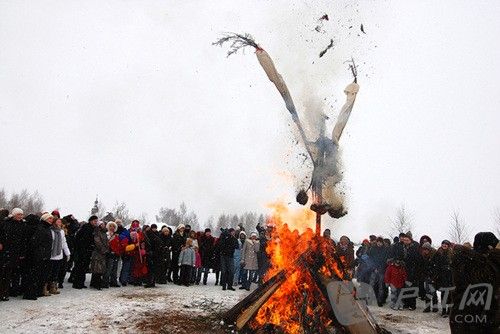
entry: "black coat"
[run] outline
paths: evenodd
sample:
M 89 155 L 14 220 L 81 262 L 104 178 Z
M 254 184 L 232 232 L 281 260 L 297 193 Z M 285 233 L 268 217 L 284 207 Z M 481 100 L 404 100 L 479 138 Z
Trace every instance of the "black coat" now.
M 220 252 L 221 256 L 234 257 L 234 254 L 235 250 L 239 248 L 238 238 L 237 240 L 235 236 L 234 236 L 229 233 L 223 233 L 220 238 L 219 242 Z
M 36 262 L 50 260 L 51 256 L 52 244 L 53 238 L 52 240 L 51 224 L 45 222 L 41 222 L 37 227 L 30 241 L 30 248 L 33 252 L 33 257 Z
M 449 287 L 453 286 L 452 277 L 451 260 L 452 262 L 452 251 L 449 247 L 446 252 L 440 247 L 433 257 L 433 265 L 435 272 L 434 279 L 436 283 L 438 289 L 444 287 Z
M 168 266 L 169 264 L 170 266 L 171 257 L 172 237 L 170 234 L 167 236 L 161 233 L 160 232 L 161 246 L 161 252 L 162 260 L 166 262 Z
M 376 246 L 372 246 L 368 249 L 367 254 L 372 260 L 376 268 L 382 271 L 382 272 L 385 270 L 389 252 L 387 247 L 383 246 L 379 246 L 375 245 Z
M 180 253 L 182 248 L 186 243 L 187 238 L 187 234 L 185 232 L 182 236 L 179 232 L 175 232 L 173 236 L 172 245 L 172 250 L 173 256 L 177 256 L 178 257 Z
M 158 231 L 154 231 L 150 229 L 150 230 L 146 231 L 145 234 L 145 239 L 146 249 L 147 255 L 155 259 L 161 259 L 162 257 L 162 241 L 160 237 L 160 235 Z
M 95 227 L 89 223 L 85 223 L 78 231 L 75 236 L 75 254 L 78 256 L 84 256 L 90 258 L 94 249 L 94 231 Z
M 4 245 L 2 251 L 3 255 L 13 259 L 26 256 L 27 244 L 27 230 L 25 221 L 17 221 L 12 218 L 8 218 L 0 223 L 0 244 Z
M 407 280 L 415 284 L 419 279 L 419 269 L 422 264 L 422 257 L 419 251 L 419 245 L 417 242 L 413 242 L 408 245 L 404 245 L 401 243 L 396 244 L 393 248 L 393 253 L 391 257 L 400 260 L 404 261 L 408 277 Z
M 206 268 L 213 268 L 213 262 L 212 260 L 214 256 L 215 246 L 215 238 L 212 236 L 207 237 L 206 235 L 202 235 L 199 240 L 199 250 L 201 258 L 202 266 Z

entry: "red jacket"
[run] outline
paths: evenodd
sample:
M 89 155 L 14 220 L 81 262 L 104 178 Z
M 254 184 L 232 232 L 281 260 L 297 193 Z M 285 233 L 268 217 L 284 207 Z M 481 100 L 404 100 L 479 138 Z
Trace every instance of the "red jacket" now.
M 407 279 L 407 275 L 406 271 L 404 267 L 400 265 L 398 266 L 392 263 L 390 263 L 385 272 L 384 282 L 393 286 L 396 288 L 402 288 L 405 286 L 405 282 Z
M 116 255 L 121 256 L 123 252 L 124 248 L 120 240 L 119 236 L 115 234 L 109 241 L 109 245 L 112 253 L 113 253 Z

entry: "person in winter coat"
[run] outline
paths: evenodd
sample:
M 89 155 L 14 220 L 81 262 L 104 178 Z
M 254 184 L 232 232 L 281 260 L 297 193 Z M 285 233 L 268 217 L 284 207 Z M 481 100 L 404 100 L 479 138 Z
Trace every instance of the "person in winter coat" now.
M 259 222 L 256 227 L 257 231 L 259 234 L 259 244 L 260 242 L 258 257 L 258 265 L 259 269 L 258 272 L 259 280 L 259 284 L 262 284 L 265 276 L 270 266 L 270 256 L 267 252 L 267 245 L 272 239 L 273 228 L 271 224 L 265 227 L 267 228 L 262 227 Z
M 429 242 L 424 242 L 420 249 L 420 253 L 422 257 L 422 261 L 420 278 L 423 283 L 424 289 L 424 299 L 426 306 L 423 311 L 425 313 L 432 312 L 438 312 L 438 302 L 436 286 L 434 280 L 435 275 L 434 260 L 434 256 L 436 251 Z
M 161 245 L 161 258 L 159 272 L 159 276 L 156 282 L 160 284 L 165 284 L 171 280 L 169 270 L 171 266 L 171 255 L 172 239 L 171 230 L 168 226 L 163 226 L 160 233 Z
M 214 249 L 213 256 L 211 260 L 213 268 L 213 272 L 214 272 L 216 277 L 215 286 L 219 285 L 220 281 L 221 265 L 221 255 L 220 242 L 220 238 L 215 238 L 214 243 Z
M 388 255 L 388 249 L 385 247 L 384 242 L 382 237 L 378 237 L 374 245 L 370 246 L 368 250 L 367 254 L 372 260 L 374 264 L 373 270 L 370 276 L 370 284 L 376 296 L 378 306 L 381 307 L 385 302 L 385 290 L 384 277 Z
M 423 272 L 420 270 L 418 270 L 418 278 L 419 294 L 419 298 L 422 300 L 426 300 L 426 291 L 424 285 L 425 284 L 423 276 Z M 426 243 L 430 243 L 428 244 L 432 245 L 432 239 L 427 235 L 423 235 L 420 237 L 419 244 L 419 252 L 422 256 L 422 246 Z
M 241 265 L 241 257 L 242 249 L 245 243 L 246 237 L 247 237 L 245 231 L 241 231 L 237 234 L 238 236 L 238 248 L 235 250 L 234 255 L 234 268 L 235 268 L 234 272 L 233 285 L 237 285 L 242 283 L 243 273 L 244 268 Z
M 145 237 L 143 233 L 140 228 L 140 224 L 138 220 L 134 220 L 131 225 L 130 230 L 130 237 L 133 245 L 135 246 L 131 253 L 132 259 L 132 267 L 131 271 L 132 279 L 132 284 L 135 286 L 139 286 L 143 284 L 146 279 L 148 272 L 145 244 Z
M 94 248 L 94 230 L 97 225 L 98 217 L 94 215 L 89 218 L 88 223 L 83 224 L 75 236 L 75 265 L 73 269 L 73 288 L 78 289 L 86 288 L 85 283 L 86 274 L 89 268 L 92 255 Z
M 407 278 L 407 274 L 404 266 L 404 262 L 399 260 L 392 260 L 389 264 L 386 270 L 384 277 L 384 282 L 390 286 L 391 294 L 391 301 L 390 308 L 396 310 L 402 310 L 403 306 L 400 300 L 400 296 L 401 290 L 405 285 Z
M 250 237 L 251 238 L 246 240 L 242 249 L 241 261 L 241 265 L 244 269 L 243 276 L 243 281 L 242 285 L 239 289 L 245 289 L 250 292 L 251 283 L 254 279 L 254 277 L 258 269 L 258 255 L 260 247 L 260 244 L 257 239 L 257 233 L 253 232 Z
M 454 246 L 451 263 L 454 288 L 451 294 L 451 300 L 452 304 L 449 321 L 452 334 L 486 333 L 487 334 L 500 333 L 500 246 L 498 238 L 492 232 L 480 232 L 475 235 L 473 249 L 458 245 Z
M 31 247 L 31 239 L 41 223 L 40 218 L 41 217 L 34 214 L 30 214 L 25 217 L 26 235 L 25 233 L 26 241 L 26 254 L 24 262 L 25 264 L 25 269 L 22 274 L 22 279 L 23 295 L 25 294 L 28 287 L 33 285 L 33 282 L 36 275 L 35 270 L 34 255 L 33 250 Z
M 437 289 L 443 292 L 453 287 L 452 273 L 451 264 L 453 253 L 451 246 L 451 242 L 447 240 L 443 240 L 440 247 L 437 251 L 433 258 L 433 265 L 435 269 L 435 276 L 434 280 L 436 284 Z M 442 293 L 441 303 L 442 311 L 442 317 L 448 317 L 450 310 L 450 303 L 451 305 L 450 297 L 444 298 L 445 293 Z
M 179 267 L 178 265 L 180 253 L 187 240 L 187 236 L 185 232 L 185 228 L 184 224 L 179 224 L 173 236 L 172 245 L 172 265 L 171 272 L 172 270 L 173 281 L 175 284 L 179 284 Z
M 347 236 L 343 235 L 340 239 L 338 244 L 336 246 L 336 252 L 340 258 L 345 268 L 350 272 L 352 277 L 352 270 L 354 267 L 354 245 Z
M 134 244 L 130 235 L 130 230 L 124 229 L 119 235 L 122 250 L 122 254 L 121 258 L 122 262 L 122 267 L 120 272 L 119 281 L 122 286 L 126 286 L 131 283 L 132 259 L 132 255 L 136 245 Z
M 207 228 L 202 236 L 200 236 L 199 244 L 200 248 L 199 251 L 201 259 L 201 265 L 202 267 L 199 274 L 197 281 L 201 281 L 201 275 L 203 272 L 203 285 L 207 285 L 207 280 L 208 274 L 211 268 L 213 268 L 213 260 L 215 244 L 215 238 L 211 234 L 211 229 Z
M 107 271 L 107 257 L 110 251 L 107 235 L 107 231 L 105 222 L 99 221 L 97 226 L 94 230 L 94 244 L 95 246 L 91 258 L 91 272 L 92 274 L 90 286 L 100 291 L 103 287 L 103 277 Z
M 357 258 L 361 258 L 361 256 L 367 254 L 368 250 L 370 246 L 370 242 L 368 239 L 364 239 L 361 244 L 361 245 L 356 252 L 356 256 Z
M 50 295 L 47 287 L 47 283 L 50 271 L 50 260 L 52 253 L 52 235 L 51 226 L 54 219 L 52 215 L 45 213 L 40 218 L 41 223 L 37 227 L 29 243 L 29 249 L 33 252 L 29 256 L 33 258 L 33 277 L 30 281 L 23 295 L 23 299 L 35 300 L 39 297 Z
M 59 274 L 61 266 L 65 265 L 65 263 L 69 258 L 71 254 L 67 243 L 64 230 L 62 228 L 62 220 L 57 217 L 51 227 L 52 239 L 52 245 L 50 263 L 50 274 L 48 282 L 49 292 L 51 294 L 59 294 L 58 287 Z
M 118 235 L 122 234 L 125 230 L 126 231 L 125 227 L 123 225 L 123 221 L 120 219 L 115 219 L 115 224 L 117 225 L 116 232 L 114 232 Z
M 22 293 L 21 284 L 21 276 L 26 250 L 26 233 L 25 224 L 23 220 L 24 214 L 21 209 L 16 208 L 12 210 L 10 217 L 3 220 L 0 224 L 0 301 L 7 301 L 9 296 L 16 296 Z
M 239 248 L 238 240 L 235 236 L 235 232 L 234 228 L 231 228 L 222 232 L 220 238 L 220 244 L 221 270 L 221 280 L 222 290 L 226 290 L 236 291 L 233 287 L 234 271 L 234 256 L 235 250 Z
M 178 261 L 178 265 L 180 268 L 180 285 L 190 286 L 191 271 L 192 271 L 195 265 L 195 252 L 192 246 L 193 240 L 191 239 L 187 239 L 186 244 L 181 251 L 179 255 Z
M 117 273 L 120 258 L 123 252 L 123 249 L 119 234 L 117 234 L 117 224 L 114 222 L 108 222 L 106 226 L 107 230 L 107 236 L 109 248 L 109 253 L 107 254 L 106 265 L 106 272 L 103 276 L 103 281 L 102 288 L 115 287 L 119 287 Z
M 71 255 L 68 262 L 67 261 L 65 267 L 66 272 L 70 272 L 70 277 L 68 278 L 68 282 L 71 283 L 73 282 L 73 278 L 72 269 L 74 264 L 75 256 L 75 237 L 80 227 L 79 221 L 72 216 L 74 215 L 67 215 L 62 218 L 63 224 L 65 226 L 66 234 L 66 238 L 67 242 Z M 64 276 L 61 281 L 61 274 L 59 282 L 60 284 L 59 288 L 62 288 L 62 284 L 64 279 Z
M 199 250 L 198 235 L 196 231 L 192 230 L 191 229 L 188 235 L 188 239 L 192 239 L 192 247 L 195 252 L 195 266 L 192 271 L 191 269 L 191 274 L 190 283 L 193 284 L 196 282 L 198 274 L 201 270 L 201 260 L 199 252 Z M 199 285 L 199 280 L 198 283 Z
M 412 237 L 411 232 L 407 232 L 406 234 L 401 236 L 400 240 L 402 243 L 402 247 L 398 248 L 396 254 L 396 259 L 401 259 L 405 263 L 405 267 L 407 272 L 407 276 L 406 287 L 414 289 L 415 288 L 418 290 L 418 283 L 419 279 L 418 272 L 422 262 L 422 258 L 419 252 L 419 246 L 418 242 L 413 241 Z M 412 311 L 416 309 L 416 298 L 418 297 L 413 297 L 413 293 L 407 293 L 408 296 L 404 299 L 404 303 L 403 307 Z
M 148 267 L 148 274 L 146 279 L 146 283 L 145 287 L 148 288 L 154 287 L 156 282 L 161 279 L 161 272 L 162 250 L 162 242 L 156 224 L 152 224 L 150 229 L 145 233 L 146 252 L 146 256 Z

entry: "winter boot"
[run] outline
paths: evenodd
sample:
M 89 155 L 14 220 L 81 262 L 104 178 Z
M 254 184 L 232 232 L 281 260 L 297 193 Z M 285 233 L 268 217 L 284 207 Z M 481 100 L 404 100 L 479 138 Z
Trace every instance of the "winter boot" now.
M 56 282 L 52 282 L 50 283 L 49 284 L 49 293 L 54 295 L 59 294 L 61 293 L 57 290 L 57 284 Z
M 428 313 L 432 310 L 431 309 L 430 305 L 426 307 L 425 308 L 423 311 L 423 313 Z
M 42 296 L 51 296 L 51 295 L 48 289 L 48 283 L 45 283 L 43 287 L 42 294 Z

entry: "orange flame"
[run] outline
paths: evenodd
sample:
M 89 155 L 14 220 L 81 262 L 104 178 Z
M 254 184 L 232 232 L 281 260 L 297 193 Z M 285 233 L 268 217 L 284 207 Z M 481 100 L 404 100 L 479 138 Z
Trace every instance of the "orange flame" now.
M 334 258 L 335 249 L 333 243 L 323 238 L 316 237 L 312 229 L 315 224 L 315 213 L 306 208 L 290 210 L 283 202 L 276 202 L 267 206 L 272 209 L 272 214 L 266 223 L 274 227 L 272 231 L 266 234 L 268 241 L 266 251 L 270 259 L 270 267 L 265 278 L 266 281 L 285 269 L 287 276 L 286 280 L 264 304 L 259 310 L 251 327 L 256 328 L 271 324 L 279 327 L 284 333 L 302 333 L 308 324 L 317 323 L 328 324 L 332 321 L 329 317 L 329 303 L 324 296 L 314 278 L 310 263 L 314 262 L 310 251 L 314 250 L 319 253 L 324 261 L 318 272 L 327 277 L 335 277 L 344 278 L 342 272 Z

